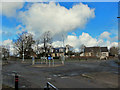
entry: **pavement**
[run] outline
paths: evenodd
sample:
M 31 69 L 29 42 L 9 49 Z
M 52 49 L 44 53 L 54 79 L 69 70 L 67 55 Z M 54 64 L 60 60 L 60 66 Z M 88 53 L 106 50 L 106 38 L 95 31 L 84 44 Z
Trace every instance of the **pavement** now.
M 36 65 L 40 67 L 34 67 L 30 64 L 32 63 L 21 63 L 21 61 L 9 61 L 9 63 L 8 64 L 3 66 L 2 69 L 3 80 L 3 84 L 13 87 L 14 87 L 14 74 L 11 72 L 16 71 L 19 75 L 19 88 L 43 88 L 45 87 L 47 82 L 49 81 L 50 82 L 58 88 L 117 88 L 118 86 L 118 66 L 114 61 L 116 60 L 86 60 L 88 61 L 65 62 L 65 65 L 62 65 L 58 67 L 41 67 L 41 63 Z M 42 66 L 44 65 L 43 63 Z

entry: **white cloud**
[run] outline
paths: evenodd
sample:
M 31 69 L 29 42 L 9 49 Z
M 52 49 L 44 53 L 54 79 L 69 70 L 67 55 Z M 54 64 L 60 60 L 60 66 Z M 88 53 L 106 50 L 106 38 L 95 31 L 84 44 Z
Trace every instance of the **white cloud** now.
M 118 42 L 112 42 L 110 46 L 110 47 L 114 46 L 118 47 Z
M 111 41 L 118 41 L 118 35 L 112 38 L 111 37 Z
M 61 41 L 55 41 L 51 44 L 55 47 L 62 47 L 63 46 L 63 42 Z
M 83 31 L 82 35 L 79 36 L 80 43 L 85 45 L 88 46 L 96 46 L 97 44 L 97 39 L 96 39 L 92 37 L 87 33 L 84 33 Z
M 21 25 L 19 25 L 15 28 L 17 29 L 16 34 L 21 33 L 26 30 L 25 29 L 22 25 Z
M 87 33 L 84 33 L 83 31 L 82 35 L 81 35 L 78 37 L 74 35 L 68 35 L 67 38 L 66 38 L 64 43 L 65 43 L 66 46 L 68 44 L 74 47 L 74 49 L 75 47 L 77 51 L 77 47 L 78 49 L 80 45 L 83 44 L 86 46 L 96 46 L 100 43 L 101 43 L 100 39 L 99 41 L 96 41 L 98 40 L 92 37 Z M 58 46 L 63 46 L 63 42 L 61 41 L 55 41 L 55 43 L 54 41 L 52 45 L 57 47 Z
M 22 28 L 22 27 L 23 26 L 19 25 L 15 28 L 18 30 Z
M 10 53 L 10 55 L 13 55 L 15 53 L 15 49 L 13 47 L 13 41 L 9 39 L 8 40 L 4 40 L 2 43 L 3 46 L 9 49 Z
M 83 31 L 82 35 L 77 36 L 73 35 L 68 35 L 66 39 L 65 37 L 64 44 L 65 45 L 67 45 L 68 44 L 73 47 L 76 52 L 80 51 L 79 50 L 80 45 L 83 44 L 88 47 L 97 46 L 97 45 L 100 46 L 107 46 L 109 48 L 113 46 L 118 46 L 118 42 L 112 42 L 109 40 L 106 41 L 102 39 L 98 39 L 94 38 L 87 33 L 84 33 Z M 8 47 L 9 47 L 11 54 L 12 56 L 15 52 L 15 51 L 13 47 L 12 40 L 8 39 L 8 40 L 3 41 L 2 45 L 4 45 Z M 52 45 L 55 47 L 62 47 L 63 45 L 63 41 L 53 41 Z M 43 44 L 40 44 L 39 47 L 43 46 Z
M 111 35 L 109 32 L 105 31 L 100 35 L 101 40 L 102 39 L 110 39 L 110 35 Z
M 75 5 L 70 9 L 64 8 L 66 7 L 60 6 L 58 3 L 56 6 L 56 4 L 52 2 L 52 3 L 47 4 L 43 3 L 35 3 L 30 7 L 29 7 L 28 11 L 21 11 L 19 14 L 19 19 L 21 20 L 22 24 L 26 26 L 26 30 L 30 31 L 31 32 L 35 33 L 36 36 L 38 36 L 42 33 L 49 30 L 50 31 L 52 32 L 53 36 L 56 35 L 60 34 L 61 33 L 65 33 L 73 30 L 77 28 L 81 28 L 85 27 L 86 23 L 87 25 L 88 20 L 95 17 L 94 11 L 95 10 L 88 7 L 88 6 L 81 3 L 77 5 Z
M 68 44 L 74 47 L 75 51 L 78 51 L 81 44 L 83 44 L 88 47 L 97 46 L 107 46 L 109 48 L 113 46 L 118 46 L 118 42 L 111 42 L 111 41 L 107 39 L 107 41 L 106 41 L 102 39 L 98 39 L 94 38 L 87 33 L 84 33 L 83 31 L 82 35 L 78 35 L 80 36 L 78 37 L 74 35 L 68 35 L 66 39 L 65 40 L 64 44 L 67 45 Z M 54 41 L 52 45 L 55 47 L 59 47 L 63 46 L 63 42 L 61 41 L 55 41 L 55 43 Z
M 78 46 L 80 42 L 78 38 L 77 37 L 77 36 L 72 35 L 68 35 L 65 41 L 66 46 L 68 44 L 74 47 L 78 47 Z
M 4 41 L 3 40 L 2 45 L 8 46 L 12 44 L 12 40 L 9 39 Z
M 2 8 L 2 13 L 0 10 L 0 15 L 1 14 L 4 15 L 8 17 L 12 17 L 16 16 L 16 11 L 22 8 L 24 4 L 24 2 L 2 2 L 1 5 L 2 3 L 2 7 L 1 6 L 0 9 Z
M 75 32 L 71 33 L 76 36 L 76 33 Z

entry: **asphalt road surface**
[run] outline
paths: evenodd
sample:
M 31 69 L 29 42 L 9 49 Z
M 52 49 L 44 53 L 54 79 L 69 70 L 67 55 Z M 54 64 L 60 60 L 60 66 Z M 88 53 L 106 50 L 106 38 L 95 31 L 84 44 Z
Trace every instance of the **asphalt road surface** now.
M 14 76 L 13 71 L 15 71 L 18 73 L 19 77 L 19 88 L 43 88 L 46 86 L 46 82 L 48 81 L 50 82 L 58 88 L 117 88 L 118 86 L 118 66 L 114 61 L 114 60 L 93 60 L 89 60 L 87 61 L 82 61 L 70 62 L 66 62 L 64 66 L 54 67 L 32 67 L 31 63 L 22 63 L 19 61 L 9 61 L 9 63 L 8 64 L 3 66 L 2 69 L 3 80 L 3 84 L 13 87 L 14 87 Z

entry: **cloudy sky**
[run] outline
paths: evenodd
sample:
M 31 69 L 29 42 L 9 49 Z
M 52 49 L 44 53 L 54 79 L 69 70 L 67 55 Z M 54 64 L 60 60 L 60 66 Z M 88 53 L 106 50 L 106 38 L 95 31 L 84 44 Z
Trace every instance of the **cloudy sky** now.
M 117 18 L 118 14 L 118 3 L 116 2 L 85 2 L 81 3 L 77 2 L 61 2 L 53 3 L 55 2 L 47 3 L 34 3 L 26 2 L 28 3 L 22 2 L 17 3 L 13 2 L 14 3 L 7 2 L 9 3 L 2 3 L 2 13 L 0 10 L 0 17 L 2 17 L 2 29 L 0 32 L 1 35 L 2 33 L 2 39 L 0 42 L 3 42 L 4 45 L 10 45 L 13 39 L 16 39 L 16 35 L 24 30 L 33 34 L 35 39 L 40 37 L 40 35 L 46 31 L 51 31 L 54 40 L 53 41 L 52 45 L 56 47 L 58 46 L 62 46 L 63 45 L 62 40 L 64 35 L 64 39 L 65 45 L 68 44 L 72 46 L 77 50 L 81 44 L 83 44 L 87 46 L 98 46 L 96 45 L 102 46 L 106 46 L 110 47 L 118 44 L 118 22 Z

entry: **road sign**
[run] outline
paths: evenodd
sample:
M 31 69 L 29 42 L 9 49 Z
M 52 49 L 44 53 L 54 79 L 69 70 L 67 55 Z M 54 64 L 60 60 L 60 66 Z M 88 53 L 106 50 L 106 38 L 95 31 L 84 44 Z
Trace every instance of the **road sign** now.
M 50 57 L 49 55 L 48 60 L 52 60 L 51 55 Z

